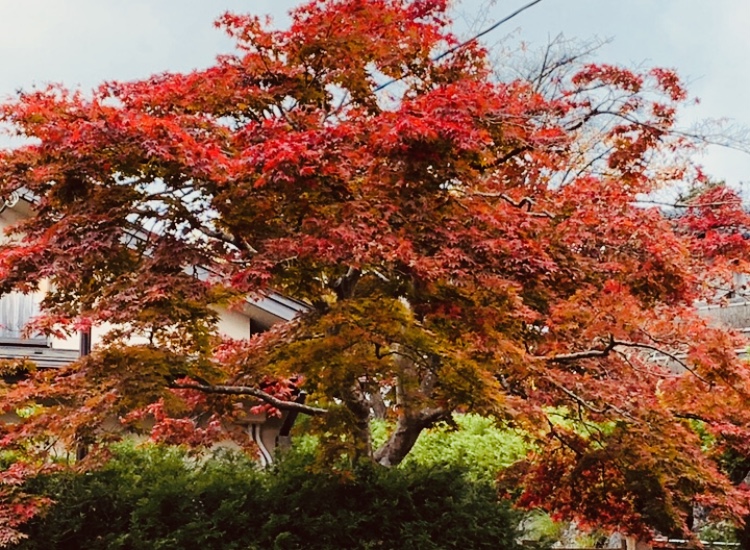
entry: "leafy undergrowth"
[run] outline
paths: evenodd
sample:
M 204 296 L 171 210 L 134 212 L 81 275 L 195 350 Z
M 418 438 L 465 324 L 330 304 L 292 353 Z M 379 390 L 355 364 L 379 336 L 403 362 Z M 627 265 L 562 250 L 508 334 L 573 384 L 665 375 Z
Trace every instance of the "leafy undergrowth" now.
M 445 549 L 516 549 L 518 515 L 506 504 L 498 501 L 492 483 L 471 478 L 462 467 L 445 465 L 426 467 L 411 463 L 395 470 L 366 465 L 331 473 L 315 471 L 313 454 L 295 449 L 273 469 L 261 471 L 247 458 L 228 452 L 197 461 L 178 448 L 151 446 L 140 448 L 124 445 L 116 447 L 115 458 L 101 470 L 84 474 L 65 473 L 40 477 L 32 481 L 30 489 L 48 494 L 58 502 L 43 515 L 25 526 L 29 538 L 16 546 L 15 550 L 86 548 L 90 550 L 144 549 L 309 549 L 313 550 L 391 548 L 420 550 Z
M 441 425 L 425 432 L 421 435 L 412 451 L 405 459 L 405 464 L 429 467 L 441 464 L 451 464 L 465 469 L 468 476 L 474 480 L 494 480 L 499 470 L 524 457 L 530 447 L 524 442 L 523 434 L 510 430 L 501 429 L 491 419 L 472 414 L 454 415 L 455 427 Z M 387 428 L 384 422 L 377 422 L 373 429 L 373 436 L 376 445 L 385 439 Z

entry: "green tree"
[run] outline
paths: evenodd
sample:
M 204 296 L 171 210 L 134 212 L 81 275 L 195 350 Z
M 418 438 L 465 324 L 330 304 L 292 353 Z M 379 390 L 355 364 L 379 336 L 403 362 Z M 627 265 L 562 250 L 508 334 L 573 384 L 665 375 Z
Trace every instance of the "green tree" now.
M 494 481 L 500 469 L 507 467 L 526 456 L 529 449 L 522 434 L 506 429 L 502 429 L 490 418 L 472 414 L 455 415 L 454 426 L 445 424 L 434 427 L 423 433 L 403 463 L 426 468 L 443 465 L 449 465 L 466 469 L 467 473 L 472 479 L 479 480 Z M 373 430 L 374 441 L 381 441 L 386 438 L 388 427 L 384 425 Z

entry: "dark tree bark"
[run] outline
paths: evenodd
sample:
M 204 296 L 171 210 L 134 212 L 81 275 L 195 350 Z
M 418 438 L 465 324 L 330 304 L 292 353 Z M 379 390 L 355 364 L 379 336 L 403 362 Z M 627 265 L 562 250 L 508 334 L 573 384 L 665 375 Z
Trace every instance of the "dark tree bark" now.
M 399 417 L 396 427 L 387 440 L 374 454 L 374 460 L 383 466 L 396 466 L 407 456 L 416 443 L 422 431 L 430 427 L 440 420 L 447 419 L 449 413 L 442 409 L 425 409 L 420 411 L 415 415 L 403 415 Z

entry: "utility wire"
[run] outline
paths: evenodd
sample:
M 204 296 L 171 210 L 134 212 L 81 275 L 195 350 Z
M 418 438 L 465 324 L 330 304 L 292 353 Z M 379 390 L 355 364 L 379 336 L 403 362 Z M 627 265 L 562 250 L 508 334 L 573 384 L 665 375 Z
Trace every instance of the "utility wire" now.
M 452 47 L 433 58 L 432 61 L 438 61 L 475 42 L 482 37 L 493 31 L 502 25 L 528 9 L 541 2 L 543 0 L 533 0 L 513 12 L 470 38 Z M 391 85 L 405 78 L 408 73 L 400 77 L 392 79 L 376 87 L 373 92 L 378 92 Z
M 475 42 L 480 38 L 493 31 L 500 26 L 528 9 L 541 2 L 543 0 L 533 0 L 515 11 L 472 37 L 440 54 L 433 59 L 433 61 L 437 61 L 447 56 L 464 47 Z

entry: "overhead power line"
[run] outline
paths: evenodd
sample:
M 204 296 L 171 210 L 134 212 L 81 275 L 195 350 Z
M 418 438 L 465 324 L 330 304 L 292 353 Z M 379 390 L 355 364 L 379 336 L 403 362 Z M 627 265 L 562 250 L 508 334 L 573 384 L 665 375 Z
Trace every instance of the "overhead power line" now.
M 534 0 L 524 5 L 505 17 L 464 41 L 452 47 L 433 58 L 432 61 L 438 61 L 475 42 L 528 9 L 541 2 L 543 0 Z M 373 92 L 377 92 L 405 78 L 409 74 L 406 74 L 400 77 L 390 80 L 376 87 Z
M 433 61 L 437 61 L 475 42 L 480 38 L 488 34 L 496 29 L 503 24 L 517 16 L 526 10 L 541 2 L 543 0 L 533 0 L 497 22 L 468 39 L 462 42 L 433 58 Z

